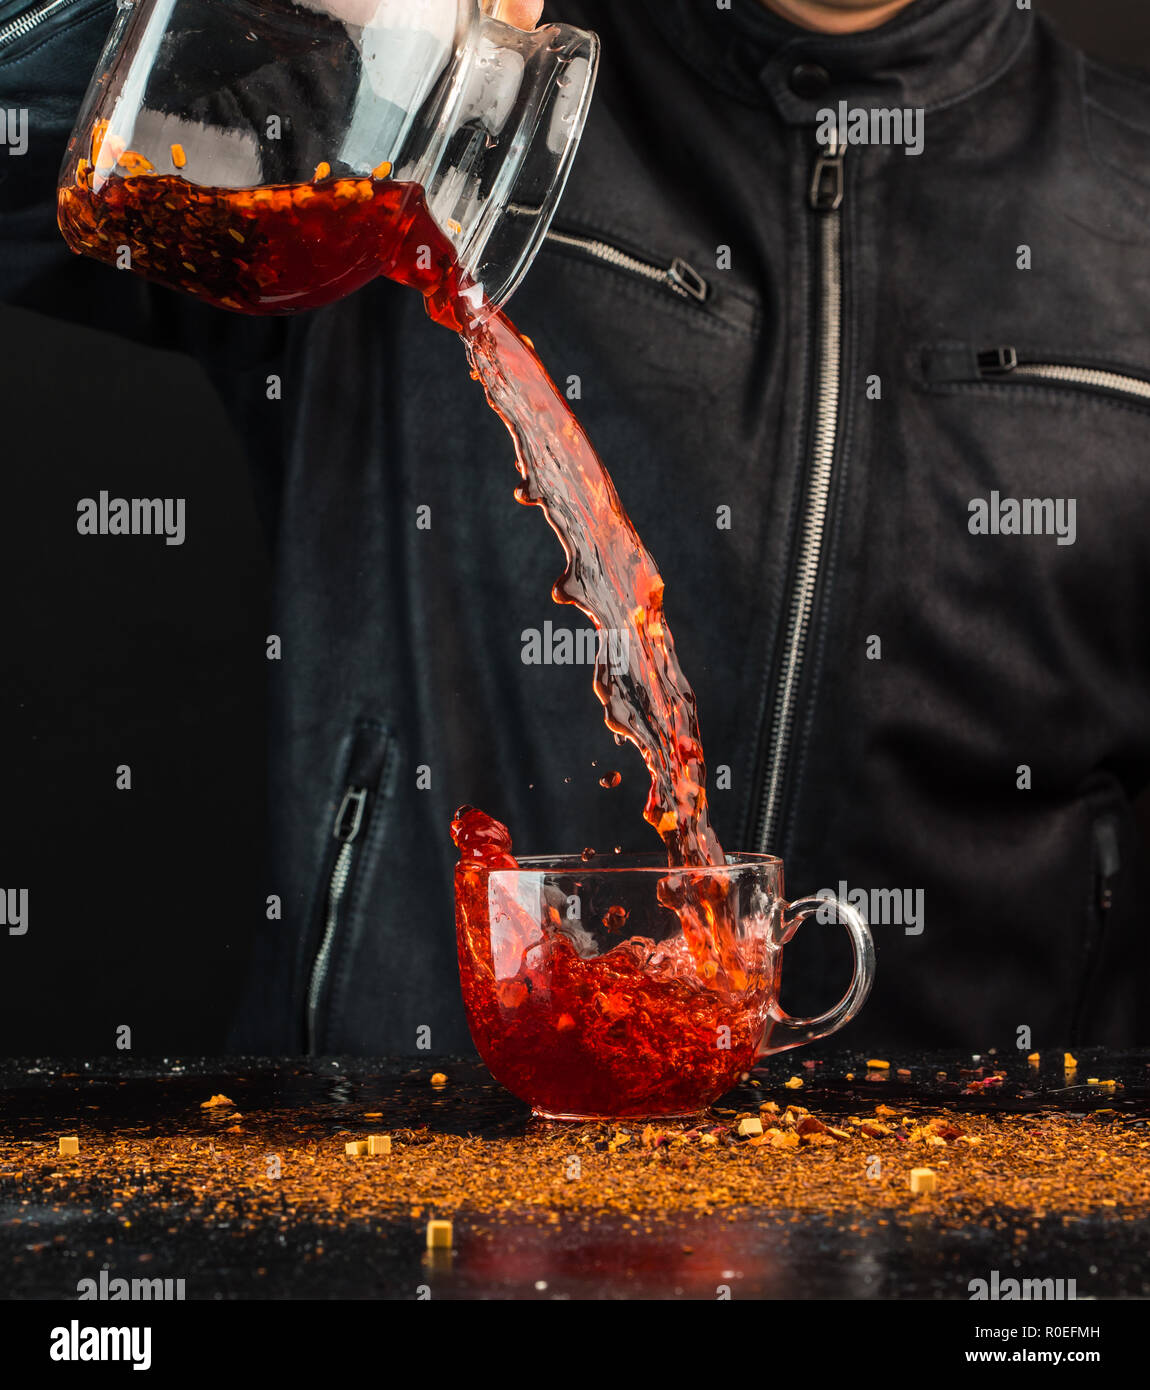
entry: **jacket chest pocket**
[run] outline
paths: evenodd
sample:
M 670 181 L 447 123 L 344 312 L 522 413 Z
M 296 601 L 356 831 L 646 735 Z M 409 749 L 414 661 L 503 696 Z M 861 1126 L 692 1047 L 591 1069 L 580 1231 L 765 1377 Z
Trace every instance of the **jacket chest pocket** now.
M 1087 397 L 1116 404 L 1150 409 L 1150 371 L 1105 362 L 1086 353 L 1068 355 L 1008 344 L 978 348 L 961 344 L 943 344 L 923 350 L 922 369 L 927 386 L 936 389 L 980 387 L 990 391 L 1033 391 L 1037 389 L 1065 393 L 1069 402 Z
M 688 322 L 701 331 L 714 330 L 750 335 L 756 331 L 759 315 L 755 296 L 733 284 L 729 272 L 707 266 L 700 257 L 684 247 L 671 250 L 653 250 L 624 235 L 588 231 L 575 225 L 558 225 L 549 230 L 541 249 L 587 267 L 597 267 L 607 272 L 621 294 L 630 290 L 647 297 L 652 304 L 686 315 Z

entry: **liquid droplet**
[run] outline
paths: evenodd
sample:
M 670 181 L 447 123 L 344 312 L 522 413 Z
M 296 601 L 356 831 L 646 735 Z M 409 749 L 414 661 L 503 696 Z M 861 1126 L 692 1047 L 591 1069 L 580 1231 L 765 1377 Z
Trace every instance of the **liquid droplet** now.
M 596 851 L 591 847 L 587 847 L 582 852 L 581 857 L 582 861 L 586 863 L 591 861 L 595 856 Z
M 604 927 L 610 932 L 620 931 L 626 923 L 628 916 L 628 911 L 621 906 L 616 905 L 609 908 L 602 919 Z
M 617 771 L 612 771 L 599 779 L 599 785 L 605 789 L 612 789 L 618 787 L 622 780 L 621 774 Z

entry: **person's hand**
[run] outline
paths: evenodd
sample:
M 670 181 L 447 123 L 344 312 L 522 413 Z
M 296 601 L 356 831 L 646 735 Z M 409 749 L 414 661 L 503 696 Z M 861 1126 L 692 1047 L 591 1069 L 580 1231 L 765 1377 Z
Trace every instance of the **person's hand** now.
M 544 5 L 544 0 L 480 0 L 483 10 L 494 17 L 522 29 L 531 30 L 538 24 Z M 380 0 L 297 0 L 302 6 L 341 18 L 347 24 L 360 27 L 368 27 L 380 5 Z
M 516 27 L 527 30 L 533 29 L 539 22 L 544 6 L 544 0 L 482 0 L 482 8 L 494 18 L 504 21 Z

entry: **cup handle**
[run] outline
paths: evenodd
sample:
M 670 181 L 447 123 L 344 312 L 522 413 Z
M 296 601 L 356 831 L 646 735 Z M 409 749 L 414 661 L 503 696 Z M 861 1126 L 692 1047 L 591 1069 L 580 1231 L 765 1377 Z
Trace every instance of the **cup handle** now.
M 855 907 L 836 898 L 810 896 L 783 907 L 784 927 L 780 935 L 780 947 L 791 939 L 801 924 L 820 911 L 833 910 L 850 937 L 854 961 L 854 974 L 846 994 L 834 1007 L 819 1016 L 807 1018 L 793 1018 L 782 1009 L 777 996 L 772 1005 L 758 1056 L 769 1056 L 829 1035 L 839 1030 L 856 1015 L 868 996 L 873 983 L 875 967 L 874 945 L 866 920 Z

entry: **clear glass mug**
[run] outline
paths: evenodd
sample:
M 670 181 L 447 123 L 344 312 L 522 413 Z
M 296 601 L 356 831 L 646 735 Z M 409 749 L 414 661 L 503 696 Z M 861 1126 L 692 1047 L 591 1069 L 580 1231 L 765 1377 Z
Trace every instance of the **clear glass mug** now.
M 669 871 L 664 856 L 598 855 L 592 858 L 522 859 L 518 869 L 493 869 L 464 860 L 456 868 L 456 923 L 462 990 L 473 1041 L 494 1078 L 547 1119 L 663 1119 L 696 1115 L 730 1089 L 755 1060 L 831 1034 L 857 1015 L 874 981 L 874 948 L 866 921 L 852 905 L 830 898 L 785 901 L 780 858 L 729 854 L 725 866 Z M 779 1002 L 783 948 L 805 920 L 835 915 L 849 935 L 854 957 L 853 981 L 839 1004 L 816 1018 L 792 1018 Z M 720 904 L 727 932 L 719 951 L 705 950 L 684 912 L 668 908 L 669 891 Z
M 595 79 L 599 47 L 596 35 L 560 24 L 524 32 L 487 16 L 473 0 L 119 0 L 119 10 L 68 146 L 60 177 L 58 222 L 71 248 L 230 309 L 252 313 L 289 313 L 332 302 L 382 273 L 427 288 L 452 259 L 479 321 L 507 302 L 546 235 L 578 145 Z

